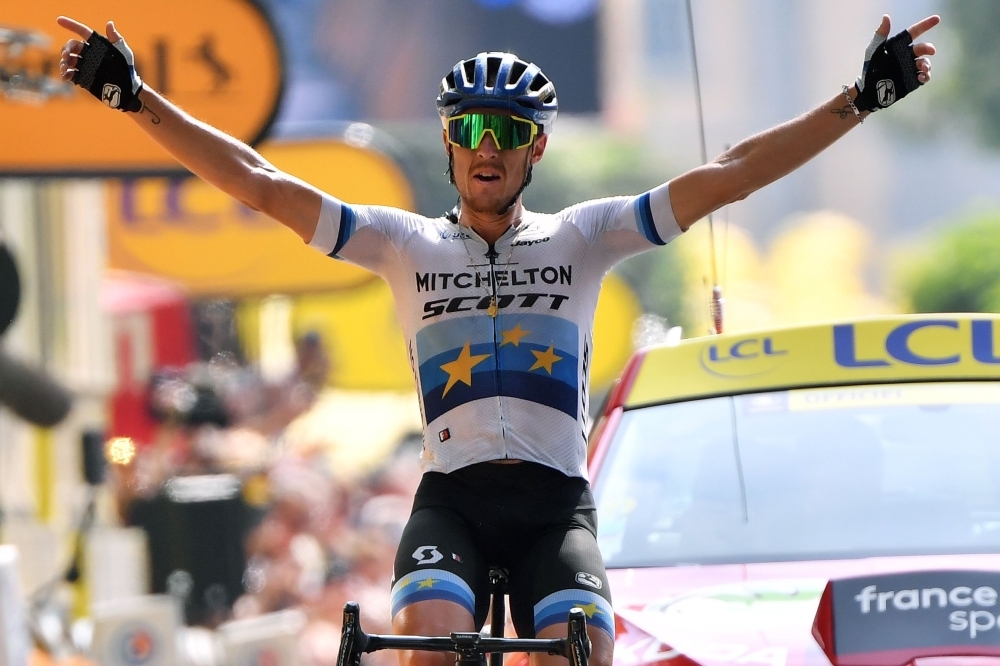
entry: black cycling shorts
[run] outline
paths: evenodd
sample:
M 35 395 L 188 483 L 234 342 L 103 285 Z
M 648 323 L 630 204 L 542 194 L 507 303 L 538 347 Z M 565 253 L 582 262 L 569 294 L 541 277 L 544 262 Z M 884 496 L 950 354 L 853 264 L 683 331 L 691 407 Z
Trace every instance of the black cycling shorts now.
M 513 464 L 478 463 L 448 474 L 425 472 L 416 494 L 412 511 L 395 557 L 391 604 L 393 617 L 403 608 L 420 600 L 443 599 L 463 605 L 474 618 L 476 628 L 483 626 L 488 612 L 490 591 L 489 568 L 498 566 L 509 570 L 510 615 L 519 637 L 530 638 L 549 625 L 565 625 L 570 608 L 579 607 L 585 611 L 589 624 L 601 628 L 614 638 L 614 624 L 610 593 L 596 538 L 597 521 L 595 504 L 587 481 L 536 463 L 524 462 Z

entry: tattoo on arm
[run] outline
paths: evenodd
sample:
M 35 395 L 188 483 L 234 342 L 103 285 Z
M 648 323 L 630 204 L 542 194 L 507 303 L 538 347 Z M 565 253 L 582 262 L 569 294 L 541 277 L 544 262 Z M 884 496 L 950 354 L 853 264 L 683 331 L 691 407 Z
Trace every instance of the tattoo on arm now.
M 839 115 L 841 120 L 847 119 L 853 115 L 852 109 L 848 104 L 838 109 L 836 108 L 831 110 L 831 113 Z
M 139 114 L 143 114 L 148 112 L 151 116 L 151 122 L 153 125 L 157 125 L 161 123 L 161 119 L 156 113 L 151 110 L 144 104 L 143 104 Z

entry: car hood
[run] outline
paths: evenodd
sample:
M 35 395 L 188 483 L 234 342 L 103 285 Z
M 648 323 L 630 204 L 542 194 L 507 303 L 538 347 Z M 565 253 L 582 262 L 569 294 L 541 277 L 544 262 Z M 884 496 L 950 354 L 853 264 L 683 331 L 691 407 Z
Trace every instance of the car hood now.
M 694 663 L 707 666 L 721 664 L 780 666 L 829 666 L 830 662 L 812 636 L 812 626 L 823 589 L 831 578 L 938 569 L 975 569 L 1000 571 L 1000 555 L 953 555 L 917 557 L 887 557 L 844 560 L 653 568 L 609 569 L 608 574 L 616 609 L 618 633 L 614 666 L 640 666 L 662 662 L 674 666 Z

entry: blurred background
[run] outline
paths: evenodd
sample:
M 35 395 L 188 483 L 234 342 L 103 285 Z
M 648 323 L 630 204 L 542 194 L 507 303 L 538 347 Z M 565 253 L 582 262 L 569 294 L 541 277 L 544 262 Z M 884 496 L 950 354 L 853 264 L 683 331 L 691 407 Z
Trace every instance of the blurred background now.
M 548 213 L 589 198 L 641 192 L 701 163 L 688 8 L 684 0 L 213 0 L 138 8 L 123 2 L 45 2 L 0 14 L 0 365 L 0 543 L 17 546 L 18 597 L 32 610 L 32 634 L 53 660 L 68 656 L 77 644 L 101 644 L 123 601 L 152 593 L 176 600 L 188 640 L 184 660 L 217 664 L 214 629 L 234 644 L 253 634 L 295 635 L 294 657 L 307 665 L 333 663 L 343 602 L 360 599 L 367 631 L 386 631 L 392 555 L 419 476 L 420 418 L 409 365 L 388 289 L 377 277 L 309 251 L 292 233 L 183 174 L 122 117 L 51 77 L 64 39 L 52 19 L 67 11 L 95 26 L 112 17 L 135 50 L 143 79 L 194 114 L 257 145 L 274 164 L 350 202 L 391 204 L 436 217 L 454 204 L 434 101 L 439 81 L 456 61 L 486 50 L 509 50 L 539 64 L 557 86 L 561 112 L 546 155 L 524 197 L 527 208 Z M 668 246 L 629 260 L 610 273 L 599 305 L 593 376 L 595 409 L 635 347 L 658 341 L 678 325 L 686 338 L 710 333 L 711 252 L 726 299 L 726 331 L 889 313 L 1000 310 L 1000 69 L 1000 3 L 990 0 L 745 0 L 692 0 L 708 156 L 826 101 L 857 77 L 865 48 L 883 13 L 892 15 L 893 33 L 934 12 L 944 21 L 925 38 L 937 45 L 932 84 L 866 123 L 805 167 L 713 217 L 715 250 L 705 221 Z M 142 656 L 152 643 L 133 631 L 125 644 Z

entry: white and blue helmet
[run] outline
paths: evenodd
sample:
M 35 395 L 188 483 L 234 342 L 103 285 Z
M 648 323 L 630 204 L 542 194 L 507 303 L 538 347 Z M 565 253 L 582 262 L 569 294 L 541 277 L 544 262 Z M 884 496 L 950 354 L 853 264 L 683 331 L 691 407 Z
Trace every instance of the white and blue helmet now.
M 513 54 L 504 52 L 483 52 L 472 58 L 459 61 L 442 81 L 436 104 L 443 121 L 474 108 L 495 108 L 508 110 L 537 124 L 542 133 L 549 134 L 557 115 L 558 105 L 554 84 L 545 76 L 537 65 L 522 60 Z

